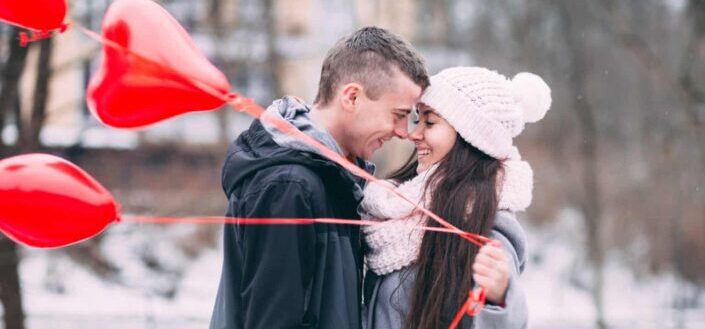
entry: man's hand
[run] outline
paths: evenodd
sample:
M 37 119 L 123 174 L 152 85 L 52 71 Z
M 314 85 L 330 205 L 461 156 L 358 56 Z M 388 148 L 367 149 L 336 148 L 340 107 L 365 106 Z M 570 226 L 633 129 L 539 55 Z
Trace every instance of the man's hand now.
M 480 248 L 473 265 L 473 278 L 476 283 L 486 291 L 486 299 L 493 304 L 498 305 L 504 305 L 505 297 L 508 287 L 510 274 L 509 269 L 508 258 L 499 241 L 493 241 Z

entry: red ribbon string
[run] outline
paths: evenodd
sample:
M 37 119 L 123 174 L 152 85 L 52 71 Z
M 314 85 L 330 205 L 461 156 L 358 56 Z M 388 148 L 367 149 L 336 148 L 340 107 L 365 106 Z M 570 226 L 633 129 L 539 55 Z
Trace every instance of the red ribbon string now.
M 465 232 L 454 226 L 444 219 L 422 206 L 416 203 L 343 157 L 309 136 L 303 133 L 290 123 L 276 116 L 266 115 L 265 109 L 250 98 L 244 97 L 236 93 L 225 94 L 202 82 L 192 77 L 186 76 L 170 67 L 146 57 L 98 34 L 78 24 L 73 24 L 90 37 L 107 46 L 131 56 L 145 64 L 152 65 L 160 69 L 181 77 L 193 86 L 212 96 L 219 98 L 239 111 L 245 112 L 258 119 L 274 126 L 283 132 L 304 142 L 352 173 L 368 181 L 382 186 L 396 196 L 414 206 L 418 210 L 438 222 L 445 229 L 439 230 L 428 228 L 424 230 L 452 233 L 456 234 L 474 244 L 481 246 L 489 242 L 490 238 Z M 246 224 L 254 224 L 258 222 L 262 224 L 275 224 L 278 220 L 280 224 L 301 224 L 282 219 L 271 219 L 274 221 L 266 221 L 266 219 L 256 219 L 239 218 L 233 219 L 235 223 Z M 484 304 L 484 299 L 473 299 L 479 311 Z M 342 221 L 339 219 L 321 219 L 317 220 L 301 219 L 310 223 L 324 223 L 319 220 L 329 220 Z M 360 220 L 354 220 L 349 222 L 336 222 L 340 224 L 363 225 Z M 222 223 L 226 222 L 230 219 L 219 218 L 217 222 Z M 480 288 L 480 296 L 484 298 L 484 291 Z M 153 222 L 158 222 L 158 218 L 152 218 Z M 174 221 L 164 221 L 172 223 L 177 221 L 173 217 Z M 471 291 L 469 299 L 474 296 Z M 198 221 L 195 217 L 189 220 Z M 151 221 L 146 218 L 141 218 L 147 221 Z
M 248 218 L 207 216 L 209 217 L 161 217 L 139 216 L 123 216 L 118 220 L 123 222 L 165 224 L 229 224 L 252 225 L 300 225 L 323 224 L 333 224 L 363 226 L 367 226 L 380 225 L 385 222 L 377 221 L 350 219 L 324 218 Z M 415 226 L 414 229 L 434 232 L 454 234 L 460 234 L 452 230 L 439 227 Z M 479 235 L 465 232 L 461 234 L 467 236 L 469 240 L 478 240 Z M 479 246 L 481 246 L 481 242 L 473 242 Z
M 486 299 L 485 290 L 480 288 L 470 292 L 466 301 L 457 313 L 453 321 L 449 327 L 449 329 L 456 329 L 465 314 L 472 317 L 476 316 L 484 307 Z

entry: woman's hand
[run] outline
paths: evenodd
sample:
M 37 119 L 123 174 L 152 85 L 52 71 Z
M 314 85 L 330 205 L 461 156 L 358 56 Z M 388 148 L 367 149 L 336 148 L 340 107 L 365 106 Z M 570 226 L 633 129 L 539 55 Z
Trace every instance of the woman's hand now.
M 485 289 L 486 295 L 486 299 L 493 304 L 498 305 L 504 305 L 506 292 L 508 288 L 510 274 L 509 269 L 508 257 L 502 248 L 500 241 L 493 241 L 480 248 L 473 265 L 473 279 L 479 286 Z

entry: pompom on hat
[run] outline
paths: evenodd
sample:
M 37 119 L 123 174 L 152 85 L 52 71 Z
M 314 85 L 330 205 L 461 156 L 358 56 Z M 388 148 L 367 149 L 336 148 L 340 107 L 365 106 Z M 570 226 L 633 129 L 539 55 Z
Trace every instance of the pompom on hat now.
M 543 79 L 534 74 L 526 72 L 519 73 L 511 80 L 494 71 L 479 67 L 454 67 L 443 70 L 430 78 L 430 84 L 421 97 L 420 102 L 431 107 L 455 129 L 463 139 L 485 153 L 499 160 L 503 160 L 504 170 L 502 189 L 500 193 L 500 209 L 519 211 L 524 210 L 531 202 L 531 193 L 533 185 L 533 174 L 528 162 L 522 161 L 518 151 L 513 145 L 512 139 L 522 132 L 526 122 L 532 123 L 541 120 L 549 109 L 552 101 L 550 88 Z
M 550 108 L 552 102 L 550 89 L 543 79 L 533 73 L 523 72 L 516 75 L 511 82 L 513 91 L 515 92 L 519 105 L 523 110 L 523 114 L 524 122 L 534 123 L 542 119 Z

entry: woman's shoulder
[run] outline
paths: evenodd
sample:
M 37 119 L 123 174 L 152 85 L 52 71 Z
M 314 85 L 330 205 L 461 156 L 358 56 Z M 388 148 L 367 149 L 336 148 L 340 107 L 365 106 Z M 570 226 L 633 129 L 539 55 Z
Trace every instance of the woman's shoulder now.
M 509 234 L 519 234 L 523 235 L 524 231 L 519 221 L 515 212 L 505 210 L 501 210 L 496 213 L 495 219 L 494 226 L 493 230 L 502 232 L 506 232 Z
M 519 222 L 515 213 L 508 211 L 497 211 L 492 233 L 492 238 L 499 240 L 506 246 L 504 247 L 511 250 L 516 256 L 515 260 L 518 264 L 520 269 L 523 269 L 525 258 L 526 260 L 526 244 L 527 244 L 525 231 Z

